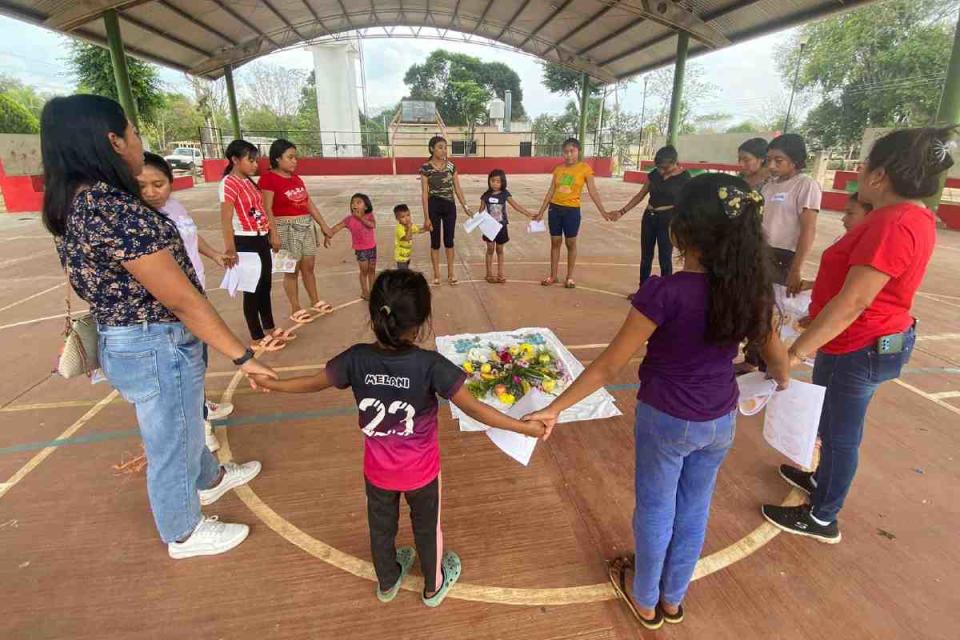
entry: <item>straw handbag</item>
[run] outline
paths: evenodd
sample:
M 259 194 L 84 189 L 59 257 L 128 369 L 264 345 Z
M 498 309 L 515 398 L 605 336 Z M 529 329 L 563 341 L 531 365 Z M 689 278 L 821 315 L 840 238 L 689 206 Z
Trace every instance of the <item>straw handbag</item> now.
M 99 367 L 98 352 L 98 335 L 96 323 L 91 313 L 87 312 L 73 318 L 71 311 L 71 295 L 72 287 L 67 276 L 66 310 L 65 323 L 63 335 L 64 339 L 64 344 L 59 357 L 57 371 L 62 377 L 68 379 L 81 375 L 91 376 Z

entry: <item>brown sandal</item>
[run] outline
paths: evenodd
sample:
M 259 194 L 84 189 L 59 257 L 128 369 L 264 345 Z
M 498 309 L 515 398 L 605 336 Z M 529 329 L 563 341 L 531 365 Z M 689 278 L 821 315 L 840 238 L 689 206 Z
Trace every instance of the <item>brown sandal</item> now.
M 550 276 L 541 281 L 541 285 L 544 286 L 551 286 L 557 283 L 557 279 L 552 276 Z
M 627 593 L 626 580 L 626 572 L 634 568 L 634 556 L 632 555 L 618 557 L 608 563 L 608 570 L 610 582 L 614 590 L 640 625 L 649 630 L 656 630 L 663 626 L 664 619 L 660 606 L 655 607 L 655 614 L 653 619 L 644 618 L 639 612 L 631 596 Z
M 502 276 L 497 276 L 495 279 L 496 283 L 501 284 L 507 283 L 507 279 L 505 277 L 501 275 Z

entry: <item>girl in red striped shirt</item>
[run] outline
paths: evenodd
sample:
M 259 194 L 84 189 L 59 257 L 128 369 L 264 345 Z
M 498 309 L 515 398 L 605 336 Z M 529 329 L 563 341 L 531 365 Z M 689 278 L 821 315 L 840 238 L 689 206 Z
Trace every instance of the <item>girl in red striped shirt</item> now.
M 244 140 L 234 140 L 228 146 L 225 153 L 228 163 L 218 189 L 227 267 L 237 265 L 237 251 L 256 253 L 261 261 L 260 277 L 255 292 L 243 292 L 243 311 L 253 342 L 253 348 L 274 351 L 284 348 L 291 337 L 289 333 L 275 327 L 271 303 L 272 250 L 278 250 L 280 246 L 279 238 L 264 206 L 260 190 L 250 177 L 257 173 L 259 152 L 256 146 Z

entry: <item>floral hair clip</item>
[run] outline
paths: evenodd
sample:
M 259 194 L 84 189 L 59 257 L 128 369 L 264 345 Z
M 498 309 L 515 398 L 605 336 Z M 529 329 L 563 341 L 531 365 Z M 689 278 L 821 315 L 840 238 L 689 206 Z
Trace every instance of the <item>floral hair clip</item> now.
M 718 196 L 722 203 L 727 216 L 731 219 L 738 217 L 742 212 L 743 203 L 746 200 L 752 201 L 757 204 L 758 210 L 758 214 L 762 217 L 763 198 L 760 193 L 755 190 L 746 192 L 736 187 L 720 187 L 718 190 Z
M 933 150 L 933 154 L 937 161 L 942 164 L 946 159 L 948 154 L 952 156 L 953 152 L 958 146 L 958 141 L 954 139 L 945 141 L 938 139 L 934 141 Z

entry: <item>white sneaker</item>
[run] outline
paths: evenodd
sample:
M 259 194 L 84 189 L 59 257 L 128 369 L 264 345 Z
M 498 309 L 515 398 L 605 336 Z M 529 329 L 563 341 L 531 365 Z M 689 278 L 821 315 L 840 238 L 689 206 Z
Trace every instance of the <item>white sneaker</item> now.
M 212 424 L 208 421 L 204 421 L 205 433 L 205 442 L 206 446 L 211 453 L 216 452 L 220 447 L 219 441 L 213 430 Z
M 231 414 L 234 409 L 234 405 L 230 403 L 215 403 L 210 401 L 206 401 L 206 406 L 208 414 L 207 419 L 210 420 L 219 420 L 225 418 Z
M 186 541 L 169 543 L 168 548 L 169 556 L 174 559 L 181 559 L 198 556 L 215 555 L 231 550 L 245 540 L 249 533 L 249 526 L 245 524 L 221 523 L 217 515 L 210 517 L 203 517 Z
M 201 505 L 206 506 L 212 504 L 228 491 L 234 488 L 245 484 L 258 475 L 262 467 L 260 461 L 252 461 L 241 464 L 227 462 L 222 465 L 225 471 L 224 475 L 220 483 L 210 489 L 202 490 L 198 492 Z

